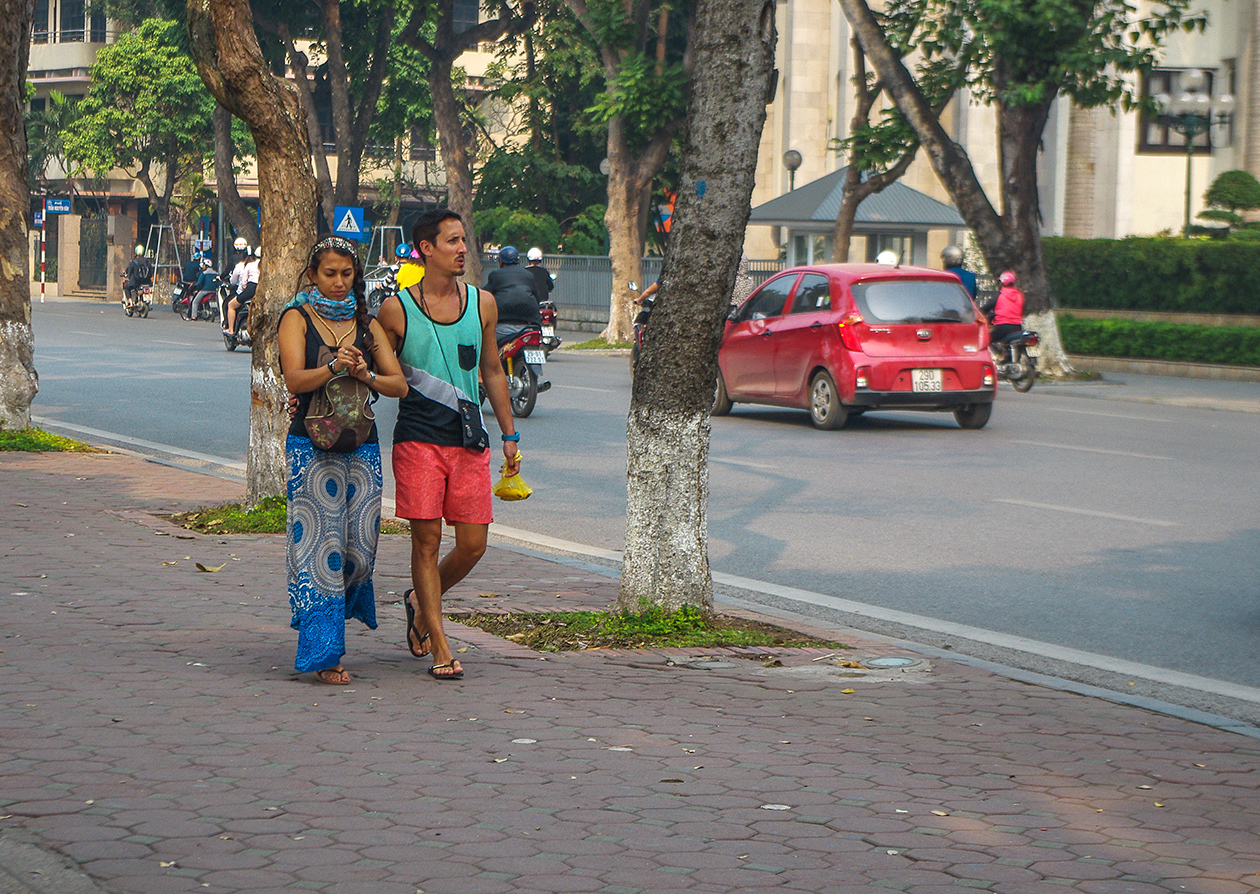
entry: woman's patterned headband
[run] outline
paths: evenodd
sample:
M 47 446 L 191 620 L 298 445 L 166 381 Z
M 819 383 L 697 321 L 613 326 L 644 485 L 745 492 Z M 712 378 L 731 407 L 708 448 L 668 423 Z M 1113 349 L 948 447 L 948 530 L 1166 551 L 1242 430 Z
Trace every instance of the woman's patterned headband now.
M 353 245 L 346 239 L 336 236 L 328 236 L 316 243 L 311 252 L 307 268 L 313 267 L 319 254 L 326 249 L 333 249 L 350 254 L 357 259 L 357 254 Z

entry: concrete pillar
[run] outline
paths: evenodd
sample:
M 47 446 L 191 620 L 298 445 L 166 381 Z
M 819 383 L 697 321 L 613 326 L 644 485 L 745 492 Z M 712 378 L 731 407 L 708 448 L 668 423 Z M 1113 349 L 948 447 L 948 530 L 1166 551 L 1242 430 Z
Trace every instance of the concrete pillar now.
M 106 250 L 107 254 L 106 295 L 109 300 L 121 302 L 123 297 L 122 286 L 122 278 L 137 238 L 137 227 L 135 219 L 122 213 L 122 209 L 111 205 L 107 220 Z

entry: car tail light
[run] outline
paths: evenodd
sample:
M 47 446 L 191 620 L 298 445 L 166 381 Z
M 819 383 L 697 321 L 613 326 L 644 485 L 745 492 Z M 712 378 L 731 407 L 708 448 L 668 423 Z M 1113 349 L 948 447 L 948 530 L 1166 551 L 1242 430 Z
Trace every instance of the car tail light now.
M 858 312 L 850 312 L 837 324 L 840 337 L 844 346 L 851 351 L 860 351 L 861 347 L 854 327 L 864 321 Z
M 870 367 L 859 367 L 855 373 L 855 387 L 859 389 L 865 389 L 869 387 L 869 379 Z
M 993 367 L 987 363 L 982 366 L 983 386 L 990 386 L 994 385 L 995 379 L 995 372 Z

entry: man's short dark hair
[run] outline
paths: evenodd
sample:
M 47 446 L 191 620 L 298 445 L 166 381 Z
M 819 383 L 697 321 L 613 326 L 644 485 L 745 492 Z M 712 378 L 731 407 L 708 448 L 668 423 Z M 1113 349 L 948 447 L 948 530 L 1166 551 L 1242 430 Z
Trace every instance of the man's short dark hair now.
M 463 223 L 461 216 L 447 207 L 440 207 L 422 213 L 417 219 L 412 228 L 412 245 L 419 253 L 421 241 L 427 241 L 435 245 L 440 229 L 440 223 L 446 220 L 454 220 Z

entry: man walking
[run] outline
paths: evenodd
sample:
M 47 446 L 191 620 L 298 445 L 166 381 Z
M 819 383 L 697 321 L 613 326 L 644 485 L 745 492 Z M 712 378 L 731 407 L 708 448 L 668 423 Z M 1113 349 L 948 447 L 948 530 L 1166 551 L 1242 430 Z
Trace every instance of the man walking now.
M 486 550 L 488 526 L 492 519 L 489 437 L 482 421 L 478 396 L 478 371 L 500 428 L 509 475 L 519 470 L 520 459 L 505 374 L 500 363 L 495 340 L 497 309 L 494 295 L 457 281 L 464 274 L 467 248 L 464 224 L 456 213 L 442 208 L 423 213 L 413 228 L 412 243 L 420 253 L 425 272 L 422 281 L 384 302 L 377 317 L 398 356 L 410 388 L 400 403 L 392 454 L 398 516 L 411 521 L 411 568 L 413 588 L 404 595 L 408 623 L 407 648 L 416 657 L 433 654 L 429 675 L 443 682 L 463 678 L 463 669 L 453 654 L 443 630 L 441 596 L 470 572 Z M 439 561 L 443 517 L 455 530 L 455 548 Z

